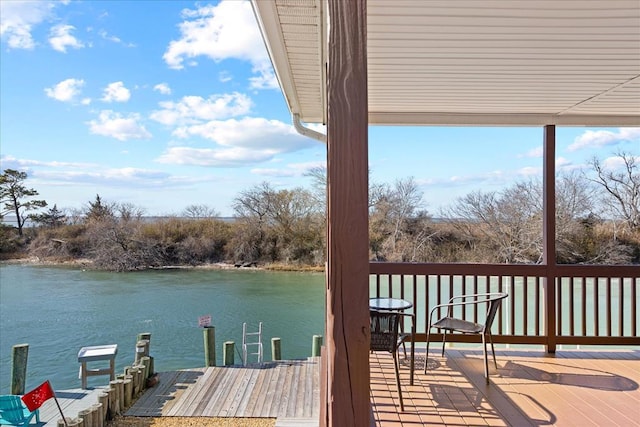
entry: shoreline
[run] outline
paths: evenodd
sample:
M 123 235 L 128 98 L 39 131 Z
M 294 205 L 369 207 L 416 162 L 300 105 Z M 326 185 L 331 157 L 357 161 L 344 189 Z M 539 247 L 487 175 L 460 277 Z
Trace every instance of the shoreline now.
M 324 272 L 324 268 L 317 266 L 304 266 L 281 264 L 283 263 L 259 265 L 256 263 L 242 263 L 242 265 L 235 263 L 218 262 L 198 265 L 169 265 L 158 267 L 150 267 L 139 270 L 132 270 L 131 272 L 181 269 L 188 270 L 194 269 L 211 270 L 246 270 L 269 271 L 281 271 L 317 273 Z M 0 265 L 21 265 L 44 266 L 77 267 L 96 270 L 97 271 L 111 271 L 93 267 L 93 262 L 89 259 L 75 259 L 67 260 L 45 259 L 37 257 L 22 257 L 20 258 L 12 258 L 0 260 Z

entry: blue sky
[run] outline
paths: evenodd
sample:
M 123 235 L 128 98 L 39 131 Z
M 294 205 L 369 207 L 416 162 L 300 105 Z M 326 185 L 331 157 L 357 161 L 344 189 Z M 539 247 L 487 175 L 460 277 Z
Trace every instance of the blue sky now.
M 105 201 L 134 204 L 152 215 L 176 214 L 191 204 L 205 204 L 225 215 L 232 215 L 232 201 L 240 192 L 267 180 L 277 189 L 311 185 L 303 173 L 311 167 L 326 164 L 325 145 L 295 133 L 284 99 L 278 86 L 248 1 L 197 2 L 181 1 L 36 1 L 0 1 L 0 167 L 27 171 L 27 185 L 37 190 L 42 198 L 62 209 L 80 209 L 99 194 Z M 424 193 L 424 207 L 432 213 L 473 190 L 496 191 L 517 180 L 541 175 L 542 128 L 505 128 L 371 127 L 369 137 L 371 180 L 380 183 L 413 177 Z M 581 169 L 594 156 L 605 162 L 620 150 L 640 156 L 640 128 L 558 128 L 557 159 L 558 169 Z

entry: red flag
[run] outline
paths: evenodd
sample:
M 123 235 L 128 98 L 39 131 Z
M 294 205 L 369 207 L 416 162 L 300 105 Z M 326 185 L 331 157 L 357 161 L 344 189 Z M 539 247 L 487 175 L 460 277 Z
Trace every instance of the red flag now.
M 30 411 L 33 411 L 37 409 L 47 400 L 55 396 L 54 392 L 48 380 L 39 386 L 31 391 L 22 396 L 22 400 Z

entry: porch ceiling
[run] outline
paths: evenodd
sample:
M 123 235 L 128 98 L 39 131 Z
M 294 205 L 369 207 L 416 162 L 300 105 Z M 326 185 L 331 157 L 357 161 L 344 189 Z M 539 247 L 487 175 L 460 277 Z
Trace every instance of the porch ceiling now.
M 369 124 L 444 125 L 509 125 L 530 126 L 547 125 L 640 126 L 640 0 L 536 0 L 368 0 L 367 13 Z M 326 62 L 327 21 L 326 0 L 251 0 L 282 89 L 292 113 L 297 113 L 303 121 L 311 123 L 326 122 L 325 70 Z

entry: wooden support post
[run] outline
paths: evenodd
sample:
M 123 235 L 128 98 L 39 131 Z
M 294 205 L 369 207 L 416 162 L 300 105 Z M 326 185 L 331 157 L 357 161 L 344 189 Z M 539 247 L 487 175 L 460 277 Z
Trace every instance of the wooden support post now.
M 281 359 L 281 339 L 275 337 L 271 339 L 272 359 L 274 361 L 282 360 Z
M 19 344 L 12 347 L 12 366 L 11 389 L 11 394 L 17 395 L 21 395 L 25 394 L 26 374 L 27 370 L 28 352 L 29 344 Z
M 322 335 L 313 335 L 312 349 L 311 356 L 314 357 L 318 357 L 320 356 L 323 339 Z
M 138 340 L 136 344 L 136 347 L 134 365 L 135 365 L 139 364 L 142 357 L 149 356 L 149 350 L 150 342 L 147 340 Z
M 543 263 L 547 268 L 547 273 L 544 280 L 545 298 L 545 325 L 547 338 L 546 349 L 547 353 L 555 353 L 557 337 L 556 323 L 556 279 L 557 275 L 556 260 L 556 210 L 555 205 L 556 201 L 555 182 L 555 158 L 556 136 L 554 125 L 546 125 L 544 129 L 543 158 Z
M 108 416 L 109 406 L 109 394 L 107 393 L 100 393 L 98 396 L 98 403 L 101 407 L 100 409 L 100 413 L 103 426 Z
M 329 32 L 327 83 L 327 270 L 326 331 L 324 335 L 327 358 L 327 371 L 321 374 L 327 376 L 327 393 L 321 397 L 321 405 L 327 405 L 326 419 L 320 419 L 320 425 L 330 427 L 366 427 L 370 426 L 369 321 L 368 300 L 369 296 L 368 173 L 367 8 L 367 0 L 328 0 Z
M 151 334 L 150 332 L 147 332 L 143 333 L 139 333 L 137 336 L 137 341 L 144 340 L 146 340 L 150 342 L 151 338 Z
M 85 409 L 78 412 L 78 419 L 82 419 L 84 427 L 94 427 L 92 422 L 91 415 L 90 416 L 91 411 L 89 409 Z
M 203 332 L 204 336 L 205 364 L 205 367 L 216 366 L 215 340 L 215 326 L 209 326 L 204 328 Z
M 130 407 L 132 403 L 133 393 L 133 377 L 130 375 L 125 375 L 125 379 L 123 380 L 124 388 L 124 405 L 125 409 Z
M 223 366 L 232 366 L 234 365 L 235 349 L 235 345 L 234 341 L 227 341 L 224 344 Z
M 101 395 L 98 396 L 99 401 L 100 402 L 93 405 L 92 404 L 92 408 L 95 409 L 95 413 L 94 420 L 95 427 L 104 427 L 105 416 L 104 413 L 104 405 L 102 402 Z
M 109 420 L 114 419 L 117 413 L 116 409 L 117 405 L 117 399 L 116 390 L 113 386 L 108 389 L 108 396 L 109 394 L 108 403 L 108 414 L 107 419 Z
M 141 363 L 143 367 L 142 372 L 143 370 L 142 381 L 142 389 L 146 389 L 146 380 L 150 375 L 150 360 L 149 356 L 145 356 L 141 358 Z

